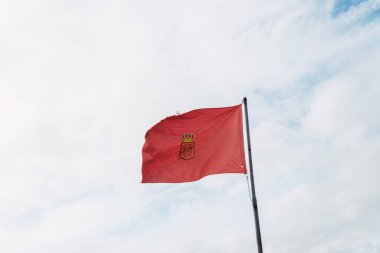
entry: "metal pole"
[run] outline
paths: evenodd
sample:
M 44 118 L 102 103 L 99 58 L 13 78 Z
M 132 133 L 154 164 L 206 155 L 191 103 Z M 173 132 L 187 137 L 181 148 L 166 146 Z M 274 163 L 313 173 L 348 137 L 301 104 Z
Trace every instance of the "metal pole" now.
M 246 126 L 247 140 L 248 147 L 249 165 L 250 177 L 251 185 L 252 199 L 252 203 L 254 214 L 255 222 L 256 234 L 258 250 L 259 253 L 263 253 L 261 236 L 259 220 L 257 201 L 255 191 L 252 160 L 251 145 L 250 137 L 249 124 L 248 116 L 247 99 L 245 96 L 243 100 L 244 101 L 245 115 Z

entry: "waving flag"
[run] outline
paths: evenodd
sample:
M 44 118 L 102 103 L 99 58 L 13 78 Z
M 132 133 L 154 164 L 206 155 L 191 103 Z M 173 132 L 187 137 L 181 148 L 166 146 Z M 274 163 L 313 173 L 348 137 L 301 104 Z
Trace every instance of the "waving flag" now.
M 179 115 L 166 118 L 151 128 L 146 134 L 142 154 L 143 158 L 142 171 L 142 183 L 178 183 L 195 181 L 212 174 L 231 173 L 247 173 L 244 150 L 242 119 L 242 105 L 230 106 L 232 107 L 198 109 Z

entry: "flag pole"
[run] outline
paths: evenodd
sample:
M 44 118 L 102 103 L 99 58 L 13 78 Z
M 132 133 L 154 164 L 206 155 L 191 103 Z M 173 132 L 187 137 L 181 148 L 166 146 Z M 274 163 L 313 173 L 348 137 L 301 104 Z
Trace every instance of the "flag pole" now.
M 247 99 L 245 96 L 243 100 L 244 102 L 245 114 L 247 143 L 248 147 L 249 164 L 250 178 L 251 184 L 252 200 L 253 212 L 254 210 L 255 225 L 256 235 L 258 250 L 259 253 L 263 253 L 261 236 L 259 220 L 257 201 L 255 191 L 254 183 L 253 168 L 252 162 L 251 143 L 250 138 L 249 123 L 248 116 Z

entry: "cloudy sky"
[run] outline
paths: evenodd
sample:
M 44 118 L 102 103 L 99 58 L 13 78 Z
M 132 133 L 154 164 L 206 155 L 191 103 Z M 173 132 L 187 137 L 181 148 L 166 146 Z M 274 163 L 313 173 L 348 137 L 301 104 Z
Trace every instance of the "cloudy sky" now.
M 264 253 L 379 253 L 380 247 L 380 0 L 284 0 L 280 1 L 248 0 L 227 1 L 205 0 L 182 1 L 114 0 L 75 1 L 69 0 L 0 0 L 0 252 L 11 253 L 245 253 L 256 252 L 254 222 L 245 175 L 217 175 L 207 177 L 195 183 L 177 184 L 141 184 L 141 153 L 145 132 L 162 118 L 197 108 L 238 105 L 244 96 L 248 98 L 253 148 L 254 167 L 264 249 Z

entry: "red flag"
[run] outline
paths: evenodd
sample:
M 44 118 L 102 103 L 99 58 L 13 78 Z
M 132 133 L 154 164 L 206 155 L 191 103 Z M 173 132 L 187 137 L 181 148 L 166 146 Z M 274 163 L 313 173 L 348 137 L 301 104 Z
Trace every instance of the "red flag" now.
M 196 181 L 208 175 L 224 173 L 246 173 L 246 167 L 244 149 L 242 118 L 242 105 L 230 106 L 232 107 L 198 109 L 176 116 L 169 117 L 161 121 L 150 129 L 145 136 L 145 142 L 142 152 L 143 159 L 142 170 L 142 183 L 176 183 Z

